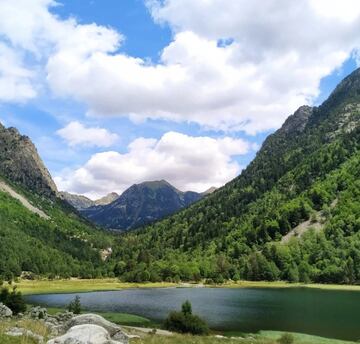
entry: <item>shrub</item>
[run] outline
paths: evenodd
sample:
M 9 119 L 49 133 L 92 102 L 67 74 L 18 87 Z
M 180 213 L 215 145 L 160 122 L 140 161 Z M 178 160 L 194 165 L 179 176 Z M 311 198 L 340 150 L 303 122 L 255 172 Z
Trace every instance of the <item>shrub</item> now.
M 67 308 L 69 312 L 73 312 L 75 314 L 80 314 L 81 312 L 81 306 L 80 297 L 78 296 L 76 296 L 74 300 L 71 302 L 70 303 Z
M 278 339 L 278 343 L 283 344 L 293 344 L 294 342 L 294 336 L 292 334 L 288 333 L 285 333 Z
M 21 293 L 17 291 L 16 287 L 13 287 L 13 289 L 11 293 L 7 288 L 2 288 L 0 294 L 0 302 L 1 302 L 11 309 L 14 314 L 16 314 L 21 313 L 26 311 L 26 306 L 25 302 Z
M 182 311 L 180 312 L 175 311 L 170 313 L 168 317 L 165 321 L 164 326 L 167 330 L 177 332 L 184 333 L 188 333 L 196 335 L 203 335 L 208 333 L 209 329 L 207 325 L 201 318 L 197 316 L 192 314 L 192 307 L 190 302 L 186 301 L 182 306 Z

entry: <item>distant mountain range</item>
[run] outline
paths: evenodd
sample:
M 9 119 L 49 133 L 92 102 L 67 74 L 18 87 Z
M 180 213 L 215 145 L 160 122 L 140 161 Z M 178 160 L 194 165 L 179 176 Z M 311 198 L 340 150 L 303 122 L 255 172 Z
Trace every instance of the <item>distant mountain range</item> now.
M 103 206 L 108 204 L 112 202 L 118 198 L 119 196 L 117 193 L 113 192 L 99 199 L 94 201 L 85 196 L 81 195 L 74 194 L 66 192 L 60 192 L 60 197 L 65 200 L 69 203 L 79 211 L 81 211 L 88 208 L 98 206 Z
M 185 192 L 180 191 L 164 180 L 158 181 L 149 181 L 133 185 L 125 191 L 120 196 L 116 193 L 111 193 L 99 200 L 93 201 L 86 197 L 79 195 L 62 192 L 61 197 L 67 201 L 89 220 L 96 224 L 109 229 L 126 231 L 132 229 L 151 223 L 170 215 L 182 209 L 199 200 L 208 194 L 212 193 L 217 188 L 211 188 L 203 193 L 198 193 L 189 191 Z

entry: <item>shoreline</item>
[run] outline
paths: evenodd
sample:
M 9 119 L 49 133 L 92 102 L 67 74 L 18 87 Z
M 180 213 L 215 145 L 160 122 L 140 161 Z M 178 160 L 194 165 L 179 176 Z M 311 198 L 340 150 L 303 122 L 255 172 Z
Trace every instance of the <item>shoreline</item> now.
M 128 283 L 120 282 L 116 279 L 70 279 L 68 280 L 23 280 L 14 284 L 23 295 L 52 294 L 79 293 L 107 291 L 115 291 L 127 289 L 144 288 L 235 288 L 297 288 L 304 288 L 324 290 L 355 291 L 360 291 L 360 285 L 315 284 L 290 283 L 280 281 L 272 282 L 265 282 L 243 281 L 226 283 L 219 285 L 207 285 L 199 283 L 172 283 L 168 282 L 146 283 Z

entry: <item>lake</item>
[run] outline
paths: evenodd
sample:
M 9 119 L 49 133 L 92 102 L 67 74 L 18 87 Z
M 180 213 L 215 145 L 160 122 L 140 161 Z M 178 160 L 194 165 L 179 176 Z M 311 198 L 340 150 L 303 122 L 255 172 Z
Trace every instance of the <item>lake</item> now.
M 360 292 L 352 291 L 340 291 L 303 288 L 255 288 L 238 289 L 216 288 L 157 288 L 152 289 L 131 289 L 118 291 L 96 292 L 77 294 L 52 294 L 27 296 L 26 300 L 30 303 L 56 307 L 67 305 L 76 295 L 80 295 L 83 308 L 92 311 L 104 311 L 130 313 L 146 317 L 154 321 L 163 321 L 170 311 L 180 309 L 182 303 L 186 300 L 191 301 L 194 313 L 199 315 L 205 319 L 213 329 L 227 331 L 256 332 L 260 330 L 273 330 L 299 332 L 333 338 L 352 340 L 360 340 Z

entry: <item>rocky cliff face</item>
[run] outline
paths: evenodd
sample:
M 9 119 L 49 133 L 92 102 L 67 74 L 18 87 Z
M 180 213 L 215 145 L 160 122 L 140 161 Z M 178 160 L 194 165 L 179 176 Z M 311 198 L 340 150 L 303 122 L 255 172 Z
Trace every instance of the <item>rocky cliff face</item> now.
M 196 192 L 182 192 L 178 190 L 166 181 L 158 181 L 146 182 L 132 186 L 108 205 L 99 205 L 80 210 L 83 215 L 95 223 L 110 229 L 127 230 L 134 228 L 156 221 L 176 212 L 185 207 L 201 199 L 204 195 Z
M 66 201 L 79 211 L 88 208 L 92 206 L 94 206 L 94 201 L 84 196 L 80 195 L 73 194 L 66 192 L 60 192 L 59 194 L 62 199 Z
M 112 192 L 105 196 L 95 201 L 94 200 L 94 205 L 98 206 L 103 205 L 107 205 L 111 203 L 116 200 L 119 196 L 116 192 Z
M 60 192 L 60 197 L 69 203 L 78 210 L 81 211 L 91 207 L 100 206 L 104 206 L 116 200 L 119 196 L 117 193 L 113 192 L 99 199 L 94 201 L 86 197 L 86 196 L 74 194 L 66 192 Z
M 16 128 L 6 128 L 0 124 L 0 174 L 12 182 L 20 185 L 38 194 L 47 196 L 48 197 L 54 197 L 57 193 L 57 188 L 49 172 L 39 156 L 35 146 L 28 137 L 20 134 Z

